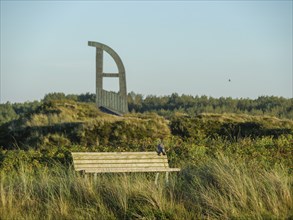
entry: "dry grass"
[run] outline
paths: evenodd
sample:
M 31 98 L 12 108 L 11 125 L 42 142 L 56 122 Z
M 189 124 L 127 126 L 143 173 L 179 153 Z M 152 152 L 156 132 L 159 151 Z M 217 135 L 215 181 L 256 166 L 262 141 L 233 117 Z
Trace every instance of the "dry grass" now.
M 210 113 L 203 113 L 198 115 L 204 119 L 202 120 L 207 120 L 219 122 L 223 123 L 228 122 L 242 123 L 249 122 L 259 123 L 264 125 L 265 127 L 270 128 L 287 128 L 292 129 L 293 127 L 293 121 L 288 119 L 281 119 L 276 117 L 270 116 L 257 116 L 244 114 L 226 113 L 222 114 Z
M 204 166 L 186 171 L 186 178 L 190 180 L 188 184 L 184 185 L 188 194 L 185 195 L 201 207 L 206 217 L 216 219 L 244 218 L 251 219 L 283 219 L 292 217 L 293 205 L 292 185 L 293 181 L 292 176 L 288 174 L 288 170 L 283 167 L 277 167 L 270 170 L 261 169 L 257 167 L 251 167 L 243 162 L 232 160 L 220 154 L 217 159 L 209 160 Z
M 292 217 L 292 176 L 289 175 L 284 167 L 279 167 L 269 170 L 257 168 L 251 169 L 242 162 L 232 160 L 220 154 L 218 157 L 210 160 L 202 166 L 184 169 L 180 174 L 173 174 L 169 186 L 165 184 L 162 176 L 157 187 L 154 183 L 154 174 L 111 174 L 98 175 L 96 182 L 91 178 L 85 178 L 78 175 L 70 168 L 56 164 L 50 168 L 44 167 L 34 170 L 23 164 L 18 169 L 8 173 L 1 171 L 0 176 L 0 213 L 1 219 L 96 219 L 98 215 L 100 219 L 226 219 L 237 218 L 250 219 L 284 219 Z

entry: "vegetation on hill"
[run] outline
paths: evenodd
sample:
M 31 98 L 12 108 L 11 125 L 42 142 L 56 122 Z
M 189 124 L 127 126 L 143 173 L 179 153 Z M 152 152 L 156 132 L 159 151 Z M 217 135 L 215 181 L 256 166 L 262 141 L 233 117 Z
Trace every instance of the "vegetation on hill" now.
M 293 141 L 292 100 L 273 97 L 261 97 L 256 100 L 244 101 L 248 104 L 240 110 L 244 100 L 220 99 L 197 97 L 172 95 L 167 97 L 158 97 L 150 96 L 143 99 L 141 95 L 129 94 L 131 112 L 123 117 L 106 114 L 97 109 L 94 103 L 94 95 L 88 94 L 77 96 L 54 93 L 48 95 L 40 102 L 13 104 L 8 103 L 0 105 L 0 216 L 5 219 L 38 219 L 42 218 L 73 219 L 95 219 L 97 215 L 109 219 L 200 219 L 204 218 L 215 219 L 243 218 L 248 219 L 281 219 L 292 218 L 293 209 L 292 205 Z M 154 151 L 159 140 L 164 141 L 171 167 L 182 167 L 182 172 L 173 175 L 169 186 L 164 185 L 163 179 L 157 188 L 154 184 L 154 174 L 100 175 L 96 182 L 79 176 L 73 169 L 70 151 Z
M 128 174 L 98 175 L 96 182 L 89 178 L 85 178 L 75 173 L 72 167 L 68 167 L 57 164 L 51 167 L 41 167 L 37 169 L 32 169 L 30 164 L 23 163 L 16 169 L 10 172 L 0 171 L 0 209 L 1 219 L 97 219 L 97 215 L 101 219 L 241 219 L 292 219 L 292 204 L 293 200 L 292 191 L 292 178 L 283 167 L 275 167 L 269 170 L 248 166 L 244 162 L 221 155 L 210 159 L 205 164 L 195 165 L 185 168 L 178 174 L 172 174 L 169 185 L 164 184 L 164 178 L 160 178 L 158 186 L 154 185 L 154 174 Z
M 103 113 L 97 109 L 95 105 L 90 103 L 79 103 L 69 100 L 54 100 L 45 102 L 28 115 L 4 124 L 0 128 L 0 144 L 6 149 L 12 149 L 16 146 L 21 149 L 40 148 L 49 144 L 66 145 L 64 146 L 75 145 L 80 145 L 90 147 L 110 144 L 111 145 L 125 145 L 129 143 L 149 138 L 154 139 L 167 137 L 170 133 L 167 122 L 164 118 L 154 114 L 150 114 L 144 115 L 140 114 L 128 115 L 124 117 L 120 117 Z
M 178 95 L 177 93 L 167 96 L 159 96 L 149 95 L 145 97 L 143 95 L 130 92 L 128 95 L 128 103 L 130 112 L 144 113 L 147 112 L 153 112 L 163 116 L 170 116 L 177 112 L 185 113 L 189 115 L 197 115 L 201 113 L 216 113 L 218 114 L 229 113 L 255 115 L 266 115 L 281 118 L 293 119 L 293 99 L 287 99 L 282 97 L 268 96 L 262 96 L 254 100 L 249 98 L 233 99 L 231 97 L 225 98 L 224 97 L 216 98 L 204 96 Z M 66 95 L 63 93 L 50 93 L 45 96 L 43 100 L 39 101 L 20 103 L 16 103 L 12 104 L 8 102 L 4 104 L 0 104 L 0 125 L 11 120 L 13 120 L 25 115 L 34 110 L 44 102 L 56 100 L 69 100 L 77 102 L 95 103 L 95 94 L 88 93 L 79 95 Z
M 243 98 L 239 99 L 234 99 L 230 97 L 224 98 L 225 97 L 216 98 L 204 96 L 178 95 L 176 92 L 169 96 L 159 96 L 149 95 L 144 98 L 142 95 L 131 92 L 128 96 L 129 110 L 136 112 L 155 112 L 161 115 L 168 116 L 175 112 L 173 111 L 185 113 L 189 115 L 196 115 L 202 113 L 219 113 L 217 114 L 228 113 L 244 114 L 255 115 L 265 115 L 274 116 L 280 118 L 284 118 L 293 119 L 293 98 L 287 99 L 282 97 L 268 96 L 261 96 L 256 99 Z

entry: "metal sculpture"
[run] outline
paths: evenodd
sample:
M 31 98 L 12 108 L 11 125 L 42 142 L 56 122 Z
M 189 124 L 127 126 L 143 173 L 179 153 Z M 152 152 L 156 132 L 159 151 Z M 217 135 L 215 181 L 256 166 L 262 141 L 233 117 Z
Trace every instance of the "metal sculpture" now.
M 104 110 L 109 111 L 112 113 L 120 115 L 128 113 L 127 97 L 126 84 L 125 69 L 121 59 L 117 53 L 113 49 L 106 45 L 98 42 L 89 41 L 87 46 L 92 46 L 96 48 L 96 103 L 98 107 Z M 116 64 L 118 69 L 118 73 L 103 73 L 103 52 L 106 51 L 114 60 Z M 118 93 L 110 91 L 103 90 L 103 77 L 119 77 L 119 91 Z

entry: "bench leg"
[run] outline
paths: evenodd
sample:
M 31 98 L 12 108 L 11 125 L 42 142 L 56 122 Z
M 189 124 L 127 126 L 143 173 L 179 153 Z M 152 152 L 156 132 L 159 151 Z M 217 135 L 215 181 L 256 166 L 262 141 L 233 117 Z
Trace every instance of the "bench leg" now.
M 159 174 L 160 173 L 156 173 L 155 181 L 155 185 L 157 185 Z
M 167 185 L 169 182 L 169 178 L 168 180 L 169 174 L 169 172 L 166 172 L 165 180 Z
M 92 174 L 94 175 L 94 182 L 96 182 L 97 178 L 97 173 Z

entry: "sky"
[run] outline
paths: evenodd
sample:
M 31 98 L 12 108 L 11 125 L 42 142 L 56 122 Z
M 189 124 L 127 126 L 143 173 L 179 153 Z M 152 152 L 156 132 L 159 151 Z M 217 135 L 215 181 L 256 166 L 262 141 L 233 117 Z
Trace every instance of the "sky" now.
M 292 28 L 293 1 L 95 1 L 1 1 L 1 63 L 0 102 L 23 102 L 43 99 L 44 95 L 53 92 L 61 92 L 68 94 L 95 93 L 95 49 L 88 46 L 88 41 L 95 41 L 108 45 L 118 53 L 122 60 L 126 70 L 127 92 L 133 91 L 138 94 L 163 96 L 174 93 L 198 96 L 204 95 L 214 97 L 250 98 L 254 99 L 260 96 L 280 96 L 293 99 Z M 104 72 L 117 72 L 117 68 L 111 57 L 105 52 L 104 57 Z M 118 78 L 104 78 L 104 90 L 118 91 Z

